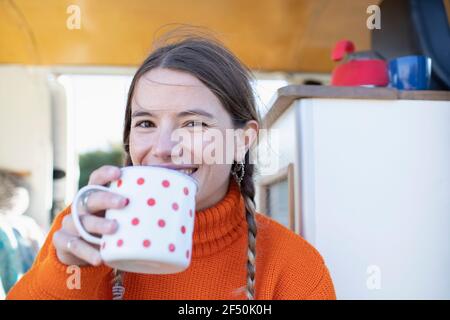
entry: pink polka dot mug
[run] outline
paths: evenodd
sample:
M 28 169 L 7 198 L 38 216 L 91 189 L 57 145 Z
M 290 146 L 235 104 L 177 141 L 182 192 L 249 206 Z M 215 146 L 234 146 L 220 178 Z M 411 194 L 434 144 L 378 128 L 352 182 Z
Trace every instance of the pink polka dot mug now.
M 149 274 L 167 274 L 180 272 L 186 269 L 190 265 L 192 249 L 192 242 L 195 213 L 195 197 L 198 187 L 196 181 L 188 175 L 175 170 L 152 166 L 132 166 L 120 168 L 122 172 L 120 179 L 111 183 L 109 187 L 93 185 L 86 186 L 79 190 L 71 207 L 75 225 L 81 236 L 86 241 L 100 245 L 100 253 L 106 265 L 124 271 Z M 119 226 L 115 234 L 97 237 L 88 233 L 81 224 L 79 213 L 77 209 L 78 203 L 84 193 L 92 190 L 108 191 L 119 194 L 129 199 L 128 205 L 121 209 L 107 209 L 105 215 L 106 219 L 115 219 Z

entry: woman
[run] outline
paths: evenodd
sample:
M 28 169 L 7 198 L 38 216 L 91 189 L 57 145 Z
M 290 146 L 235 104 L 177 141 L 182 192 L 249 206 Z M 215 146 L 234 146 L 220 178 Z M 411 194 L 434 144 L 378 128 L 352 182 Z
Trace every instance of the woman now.
M 184 148 L 179 154 L 173 153 L 174 144 L 170 134 L 177 129 L 208 131 L 217 129 L 225 135 L 226 130 L 242 129 L 244 133 L 236 137 L 245 148 L 244 155 L 234 152 L 232 162 L 223 164 L 201 162 L 192 176 L 200 184 L 196 200 L 196 214 L 193 241 L 192 262 L 188 269 L 181 273 L 165 275 L 148 275 L 115 271 L 102 264 L 99 249 L 83 241 L 75 229 L 69 207 L 59 214 L 46 241 L 33 267 L 11 291 L 7 298 L 12 299 L 248 299 L 335 299 L 335 293 L 329 273 L 320 254 L 302 238 L 269 218 L 255 212 L 254 205 L 255 188 L 253 180 L 254 166 L 250 163 L 249 149 L 255 142 L 255 136 L 247 133 L 259 131 L 259 123 L 251 86 L 251 72 L 218 41 L 204 36 L 189 36 L 156 48 L 138 69 L 131 84 L 127 102 L 123 140 L 126 156 L 125 165 L 155 165 L 171 167 L 178 157 L 189 155 L 194 159 L 203 159 L 202 150 Z M 88 231 L 95 234 L 114 234 L 117 224 L 104 218 L 105 208 L 124 208 L 128 200 L 110 192 L 96 192 L 89 195 L 85 203 L 86 211 L 82 221 Z M 91 173 L 89 184 L 105 185 L 119 178 L 120 171 L 118 167 L 104 166 Z M 66 271 L 69 265 L 80 266 L 80 289 L 68 288 L 66 283 L 71 274 Z

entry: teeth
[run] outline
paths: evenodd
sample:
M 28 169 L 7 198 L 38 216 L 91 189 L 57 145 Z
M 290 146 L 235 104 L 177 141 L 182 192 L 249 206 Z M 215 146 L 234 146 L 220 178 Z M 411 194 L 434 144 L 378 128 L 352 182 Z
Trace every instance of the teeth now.
M 185 174 L 190 175 L 193 173 L 194 169 L 181 169 L 177 170 Z

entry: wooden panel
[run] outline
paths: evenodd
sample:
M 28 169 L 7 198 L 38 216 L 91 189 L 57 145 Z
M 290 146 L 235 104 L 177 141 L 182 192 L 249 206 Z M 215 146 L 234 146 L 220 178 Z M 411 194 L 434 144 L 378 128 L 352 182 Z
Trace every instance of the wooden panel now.
M 288 71 L 329 72 L 333 66 L 329 55 L 336 41 L 345 38 L 353 40 L 358 50 L 369 49 L 369 31 L 366 27 L 366 6 L 380 2 L 372 0 L 211 0 L 165 0 L 97 0 L 93 1 L 71 0 L 13 0 L 0 2 L 0 63 L 16 63 L 50 65 L 96 65 L 135 66 L 141 63 L 150 49 L 153 38 L 161 33 L 161 27 L 170 23 L 185 23 L 203 26 L 217 32 L 219 37 L 251 68 L 262 71 Z M 79 5 L 81 12 L 81 29 L 69 30 L 66 26 L 67 8 L 71 4 Z
M 278 89 L 276 99 L 263 119 L 262 123 L 262 127 L 269 128 L 285 111 L 295 100 L 303 98 L 329 98 L 352 99 L 368 99 L 391 100 L 399 99 L 410 100 L 427 100 L 450 101 L 450 91 L 429 91 L 425 90 L 421 91 L 406 91 L 389 88 L 348 87 L 305 85 L 289 85 Z

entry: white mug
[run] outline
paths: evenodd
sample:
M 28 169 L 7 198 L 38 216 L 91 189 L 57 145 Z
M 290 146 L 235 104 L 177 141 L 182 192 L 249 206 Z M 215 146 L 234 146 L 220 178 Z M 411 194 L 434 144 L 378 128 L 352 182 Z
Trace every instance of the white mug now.
M 94 185 L 86 186 L 79 190 L 71 206 L 75 226 L 83 239 L 94 244 L 100 245 L 101 256 L 106 265 L 124 271 L 149 274 L 167 274 L 180 272 L 186 269 L 190 264 L 192 252 L 192 244 L 195 213 L 195 196 L 198 189 L 197 182 L 190 176 L 175 170 L 152 166 L 132 166 L 121 168 L 121 178 L 111 183 L 109 187 Z M 121 209 L 106 209 L 105 218 L 118 221 L 118 228 L 115 234 L 98 237 L 89 234 L 82 226 L 77 208 L 78 202 L 84 193 L 91 190 L 108 191 L 118 194 L 129 199 L 128 205 Z

